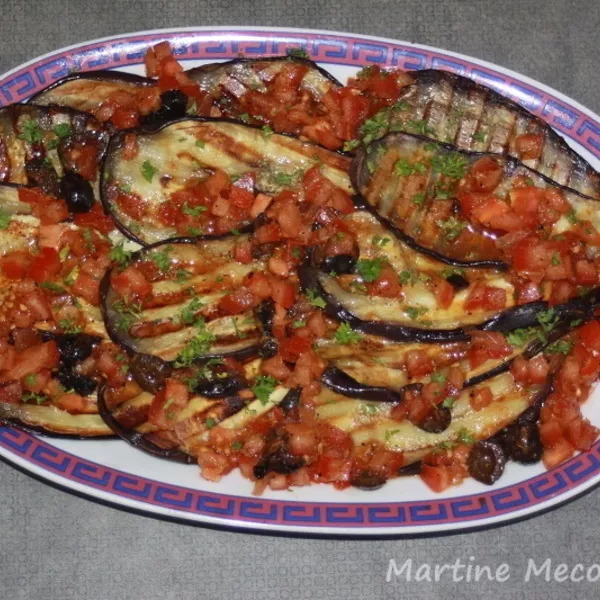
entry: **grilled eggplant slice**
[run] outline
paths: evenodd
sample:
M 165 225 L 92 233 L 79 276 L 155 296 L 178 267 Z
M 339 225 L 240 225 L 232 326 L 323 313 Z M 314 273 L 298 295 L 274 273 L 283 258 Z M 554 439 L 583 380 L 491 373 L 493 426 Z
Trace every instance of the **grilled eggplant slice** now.
M 388 131 L 403 131 L 411 133 L 422 133 L 438 141 L 452 144 L 461 150 L 507 154 L 517 159 L 561 185 L 569 187 L 583 194 L 600 199 L 600 174 L 570 147 L 548 124 L 519 105 L 494 91 L 469 79 L 446 71 L 430 70 L 412 72 L 415 82 L 405 88 L 397 103 L 390 109 L 378 114 L 375 118 L 378 136 Z M 519 143 L 522 135 L 533 136 L 535 150 L 524 149 Z
M 348 193 L 352 192 L 347 173 L 349 162 L 346 157 L 288 136 L 273 134 L 265 135 L 260 129 L 226 121 L 193 119 L 186 119 L 169 124 L 157 131 L 149 132 L 139 131 L 135 133 L 139 150 L 135 158 L 127 158 L 125 140 L 132 132 L 117 134 L 112 138 L 103 170 L 102 196 L 105 207 L 112 215 L 125 235 L 144 245 L 184 235 L 215 234 L 215 226 L 208 211 L 209 221 L 199 221 L 204 226 L 202 231 L 185 229 L 185 234 L 160 217 L 175 192 L 205 180 L 219 168 L 231 178 L 249 186 L 251 191 L 273 194 L 299 184 L 303 172 L 319 162 L 326 178 Z M 128 208 L 133 201 L 136 210 Z
M 208 64 L 186 71 L 187 75 L 200 86 L 201 90 L 207 94 L 209 101 L 205 100 L 198 107 L 198 116 L 214 116 L 215 108 L 225 117 L 244 120 L 261 126 L 266 122 L 272 125 L 276 132 L 300 134 L 300 127 L 293 127 L 293 120 L 278 119 L 276 114 L 264 113 L 264 107 L 259 116 L 252 98 L 267 94 L 270 86 L 278 77 L 286 82 L 288 86 L 277 86 L 271 93 L 279 94 L 286 93 L 289 97 L 291 88 L 298 88 L 297 96 L 303 100 L 303 110 L 314 114 L 325 113 L 325 108 L 321 103 L 324 96 L 332 89 L 341 88 L 342 84 L 329 73 L 312 61 L 304 58 L 287 56 L 278 56 L 262 59 L 241 58 L 221 63 Z M 289 102 L 293 102 L 293 98 L 287 98 Z
M 379 442 L 390 450 L 402 452 L 407 465 L 418 461 L 437 447 L 459 441 L 463 436 L 476 441 L 487 439 L 518 419 L 528 408 L 538 403 L 549 394 L 551 386 L 542 384 L 523 387 L 518 387 L 510 373 L 503 373 L 479 385 L 489 387 L 494 399 L 492 403 L 478 411 L 473 410 L 469 401 L 469 396 L 473 389 L 463 391 L 457 398 L 451 410 L 451 422 L 445 430 L 439 433 L 427 432 L 407 421 L 395 421 L 389 417 L 392 405 L 385 403 L 374 403 L 343 397 L 325 388 L 316 399 L 317 417 L 349 433 L 357 445 L 373 442 Z
M 90 72 L 74 73 L 58 80 L 31 97 L 27 102 L 42 106 L 54 106 L 67 107 L 94 114 L 108 100 L 116 94 L 127 94 L 135 102 L 140 88 L 151 88 L 157 85 L 155 80 L 135 74 L 108 70 L 99 70 Z
M 89 114 L 67 108 L 56 108 L 22 104 L 14 104 L 0 109 L 0 182 L 31 185 L 41 187 L 45 193 L 60 196 L 60 179 L 68 172 L 76 173 L 93 184 L 97 179 L 99 171 L 98 166 L 104 156 L 108 142 L 109 134 L 105 127 Z
M 433 143 L 426 138 L 403 133 L 392 133 L 374 142 L 366 149 L 359 151 L 351 168 L 354 185 L 384 225 L 404 242 L 414 247 L 422 247 L 431 256 L 448 264 L 471 267 L 506 268 L 502 250 L 494 241 L 499 233 L 465 213 L 461 198 L 467 198 L 467 192 L 461 190 L 463 178 L 477 161 L 488 159 L 494 167 L 502 170 L 501 178 L 493 191 L 494 196 L 503 201 L 507 211 L 512 208 L 511 192 L 522 182 L 541 190 L 554 190 L 562 196 L 571 207 L 571 212 L 560 217 L 552 226 L 550 234 L 560 234 L 571 228 L 575 221 L 589 221 L 596 227 L 600 227 L 600 219 L 597 201 L 560 186 L 511 157 L 454 151 L 450 146 Z
M 152 356 L 180 367 L 189 366 L 195 362 L 217 357 L 230 356 L 242 359 L 256 356 L 262 348 L 263 330 L 250 307 L 246 313 L 224 317 L 218 306 L 222 298 L 240 286 L 245 276 L 251 272 L 266 269 L 260 260 L 244 265 L 233 260 L 233 249 L 240 238 L 230 237 L 224 239 L 180 241 L 160 244 L 146 248 L 133 255 L 130 267 L 153 273 L 151 278 L 152 292 L 133 305 L 115 291 L 113 283 L 119 272 L 117 268 L 107 272 L 101 284 L 102 310 L 107 331 L 112 339 L 130 352 Z

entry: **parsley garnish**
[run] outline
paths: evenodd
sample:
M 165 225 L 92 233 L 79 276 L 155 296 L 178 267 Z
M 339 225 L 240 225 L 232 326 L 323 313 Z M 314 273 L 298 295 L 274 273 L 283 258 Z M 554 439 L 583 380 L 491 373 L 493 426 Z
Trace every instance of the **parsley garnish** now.
M 384 247 L 391 241 L 389 237 L 385 237 L 380 235 L 374 235 L 371 240 L 371 244 L 375 246 Z
M 122 267 L 126 266 L 131 259 L 132 251 L 124 249 L 124 242 L 120 241 L 119 243 L 112 247 L 109 253 L 110 260 L 116 263 Z
M 302 48 L 288 48 L 286 51 L 287 56 L 289 56 L 295 58 L 302 58 L 307 59 L 308 55 L 306 49 Z
M 43 137 L 43 133 L 37 123 L 34 119 L 29 119 L 23 123 L 22 128 L 22 133 L 18 134 L 18 138 L 23 140 L 31 144 L 38 143 L 42 141 Z
M 237 440 L 231 443 L 231 449 L 235 451 L 238 451 L 242 449 L 244 444 L 242 443 L 244 442 L 238 441 Z
M 175 360 L 174 365 L 176 368 L 187 367 L 191 365 L 194 361 L 208 352 L 212 343 L 217 338 L 211 333 L 205 330 L 205 321 L 201 318 L 196 321 L 195 325 L 198 331 L 196 336 L 188 342 L 184 348 L 180 351 Z
M 417 133 L 422 135 L 426 135 L 430 134 L 434 132 L 434 130 L 430 128 L 425 120 L 408 120 L 404 126 L 406 130 L 413 133 Z
M 552 265 L 557 266 L 561 264 L 561 262 L 560 255 L 556 252 L 555 251 L 552 255 L 551 262 Z
M 21 400 L 26 403 L 31 402 L 40 405 L 48 399 L 44 396 L 39 394 L 31 393 L 33 392 L 29 392 L 22 395 Z
M 452 409 L 455 403 L 455 399 L 453 397 L 449 396 L 443 400 L 442 405 L 443 407 L 447 408 Z
M 300 320 L 295 320 L 292 324 L 292 328 L 294 329 L 301 328 L 306 326 L 306 321 Z
M 516 347 L 520 347 L 524 346 L 527 342 L 536 332 L 536 328 L 531 327 L 529 328 L 522 328 L 514 330 L 504 334 L 509 344 Z
M 67 137 L 71 135 L 71 130 L 70 126 L 66 123 L 61 123 L 56 125 L 53 129 L 54 132 L 59 138 L 63 138 Z
M 208 429 L 210 429 L 216 426 L 217 422 L 214 418 L 210 418 L 209 416 L 204 422 L 205 427 Z
M 573 341 L 563 340 L 559 340 L 547 346 L 547 352 L 552 353 L 558 354 L 559 353 L 564 355 L 564 356 L 568 355 L 573 345 Z
M 431 158 L 431 165 L 434 172 L 442 174 L 454 179 L 460 179 L 465 175 L 468 164 L 467 159 L 457 152 L 439 153 Z
M 267 124 L 262 127 L 262 134 L 264 138 L 271 136 L 273 133 L 273 131 L 271 127 Z
M 147 160 L 142 163 L 141 170 L 142 176 L 150 183 L 151 183 L 155 174 L 158 170 Z
M 411 198 L 412 203 L 418 205 L 416 206 L 421 206 L 425 203 L 426 197 L 424 193 L 418 193 L 414 195 L 413 194 L 412 200 Z
M 4 210 L 5 209 L 0 208 L 0 230 L 6 230 L 9 226 L 11 219 L 11 214 Z
M 268 402 L 270 396 L 278 384 L 279 383 L 274 377 L 261 375 L 256 378 L 253 386 L 250 389 L 258 400 L 264 405 Z
M 578 223 L 578 219 L 577 217 L 574 209 L 571 209 L 566 215 L 567 220 L 572 224 L 574 224 Z
M 430 376 L 430 380 L 433 382 L 440 383 L 444 383 L 446 380 L 446 375 L 443 373 L 439 372 L 435 372 Z
M 459 221 L 456 217 L 452 216 L 445 220 L 439 220 L 435 222 L 442 230 L 444 235 L 449 241 L 453 241 L 457 239 L 460 235 L 463 230 L 468 225 L 463 221 Z
M 417 320 L 419 316 L 420 316 L 428 312 L 428 308 L 420 306 L 419 307 L 413 306 L 407 306 L 404 310 L 405 314 L 412 320 Z
M 116 315 L 115 327 L 120 331 L 128 332 L 132 325 L 139 319 L 141 311 L 141 303 L 132 303 L 130 304 L 123 301 L 118 301 L 113 304 L 112 308 Z
M 341 323 L 337 329 L 334 335 L 336 341 L 341 344 L 354 344 L 359 342 L 363 335 L 352 330 L 352 329 L 348 323 Z
M 51 291 L 59 293 L 64 293 L 66 290 L 61 286 L 53 282 L 42 282 L 38 285 L 43 288 L 48 290 Z
M 351 152 L 357 148 L 360 144 L 360 141 L 356 139 L 352 140 L 348 140 L 344 142 L 343 149 L 344 152 Z
M 58 323 L 59 327 L 66 333 L 73 334 L 81 333 L 84 329 L 80 326 L 76 325 L 72 319 L 61 319 Z
M 482 142 L 482 143 L 486 141 L 486 134 L 482 132 L 475 132 L 477 133 L 473 134 L 473 138 L 475 141 Z
M 382 269 L 383 261 L 378 258 L 374 259 L 362 259 L 357 261 L 356 268 L 362 279 L 366 282 L 372 282 L 379 278 Z
M 375 139 L 379 137 L 385 133 L 389 125 L 389 115 L 388 111 L 384 110 L 378 113 L 371 118 L 366 120 L 361 126 L 359 130 L 360 135 L 362 138 L 363 144 L 368 145 Z
M 26 384 L 31 387 L 36 385 L 37 379 L 37 375 L 33 373 L 27 375 L 24 379 Z
M 182 268 L 176 271 L 176 283 L 181 284 L 185 283 L 191 276 L 192 274 L 188 271 Z
M 201 148 L 202 150 L 205 146 L 205 142 L 202 140 L 196 140 L 195 142 L 195 146 Z
M 189 206 L 187 202 L 182 206 L 182 212 L 187 215 L 194 216 L 198 216 L 207 211 L 208 207 L 203 205 Z
M 203 303 L 198 297 L 194 297 L 187 306 L 182 309 L 179 314 L 177 318 L 182 324 L 190 325 L 194 323 L 196 319 L 196 312 L 205 305 Z
M 311 289 L 306 290 L 306 295 L 308 299 L 312 306 L 319 308 L 326 308 L 326 301 L 322 297 L 318 295 L 316 291 Z
M 467 429 L 463 428 L 458 433 L 458 437 L 459 441 L 465 444 L 474 444 L 476 441 L 473 435 Z
M 164 273 L 169 270 L 171 263 L 170 253 L 173 249 L 173 247 L 169 245 L 161 251 L 155 251 L 151 253 L 150 258 L 156 265 L 160 271 Z

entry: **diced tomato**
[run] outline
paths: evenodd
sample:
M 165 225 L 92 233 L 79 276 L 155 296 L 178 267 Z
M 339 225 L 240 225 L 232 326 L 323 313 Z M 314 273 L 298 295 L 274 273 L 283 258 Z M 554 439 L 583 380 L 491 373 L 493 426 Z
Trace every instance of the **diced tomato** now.
M 29 267 L 29 276 L 31 277 L 37 282 L 49 281 L 60 271 L 61 265 L 59 255 L 55 249 L 47 247 L 43 247 L 33 259 Z
M 262 300 L 270 297 L 272 292 L 270 279 L 264 274 L 259 272 L 253 272 L 247 276 L 245 283 L 255 297 Z
M 402 288 L 399 282 L 397 272 L 389 265 L 384 265 L 378 278 L 371 283 L 367 284 L 368 295 L 395 298 L 401 294 Z
M 471 289 L 467 298 L 464 304 L 465 311 L 474 311 L 478 309 L 489 310 L 498 310 L 505 307 L 506 303 L 506 289 L 486 285 L 482 283 L 476 283 Z
M 85 272 L 80 272 L 72 287 L 72 292 L 96 306 L 99 304 L 100 298 L 99 290 L 100 282 Z
M 149 295 L 152 291 L 152 286 L 141 271 L 134 267 L 130 266 L 119 273 L 113 273 L 111 279 L 111 285 L 118 295 L 125 297 L 138 297 L 143 298 Z
M 227 315 L 233 315 L 245 312 L 256 304 L 256 298 L 249 289 L 240 287 L 235 290 L 231 293 L 226 295 L 221 298 L 218 305 L 220 312 Z
M 552 254 L 544 243 L 533 237 L 527 237 L 519 242 L 514 246 L 512 251 L 513 265 L 516 271 L 527 275 L 529 279 L 539 281 L 542 279 L 546 269 L 551 262 Z
M 533 384 L 540 383 L 544 383 L 547 379 L 549 371 L 549 365 L 543 355 L 539 355 L 530 360 L 528 366 L 528 376 L 529 382 Z
M 27 375 L 38 372 L 43 369 L 51 369 L 57 367 L 60 359 L 60 357 L 56 343 L 52 340 L 26 349 L 24 351 L 17 354 L 14 365 L 10 373 L 11 379 L 19 380 Z
M 563 439 L 555 445 L 549 448 L 545 448 L 543 454 L 543 458 L 542 458 L 544 465 L 547 469 L 550 469 L 559 464 L 560 464 L 572 456 L 574 449 L 572 445 L 565 439 Z
M 406 353 L 405 362 L 407 371 L 410 378 L 418 378 L 432 373 L 434 369 L 434 363 L 424 350 L 411 350 Z
M 284 308 L 288 309 L 293 305 L 295 298 L 295 290 L 293 285 L 288 281 L 276 279 L 271 280 L 271 293 L 273 300 Z
M 585 260 L 580 260 L 575 263 L 575 274 L 577 283 L 581 285 L 594 285 L 598 283 L 599 276 L 594 264 Z
M 119 129 L 127 129 L 135 127 L 139 124 L 139 114 L 137 110 L 132 108 L 128 109 L 118 107 L 112 115 L 111 120 L 114 125 Z
M 578 333 L 579 340 L 589 349 L 595 351 L 600 352 L 600 323 L 596 320 L 591 320 L 581 327 Z
M 236 242 L 234 249 L 234 259 L 239 262 L 243 264 L 247 264 L 251 263 L 253 259 L 252 254 L 252 246 L 251 242 L 246 240 L 247 241 L 240 241 Z
M 439 307 L 445 309 L 451 305 L 454 298 L 454 288 L 446 279 L 439 277 L 434 277 L 432 280 L 433 291 Z
M 540 134 L 528 133 L 519 135 L 515 140 L 516 149 L 521 159 L 527 160 L 532 159 L 536 159 L 540 157 L 543 144 L 543 136 Z
M 124 142 L 122 154 L 124 160 L 133 160 L 137 156 L 139 151 L 139 147 L 137 137 L 134 133 L 127 133 L 124 137 Z
M 9 279 L 20 280 L 26 276 L 31 262 L 31 257 L 28 253 L 22 252 L 12 252 L 0 258 L 0 267 L 4 275 Z
M 169 378 L 166 382 L 165 388 L 155 395 L 149 410 L 148 421 L 159 428 L 166 429 L 172 427 L 175 418 L 179 411 L 187 405 L 189 398 L 189 394 L 187 386 L 180 381 L 175 379 Z
M 501 358 L 512 354 L 512 348 L 503 335 L 498 332 L 474 331 L 471 335 L 472 339 L 467 353 L 471 368 L 475 368 L 490 358 Z
M 280 352 L 284 361 L 291 362 L 296 362 L 301 354 L 310 351 L 312 343 L 310 338 L 306 337 L 302 337 L 298 335 L 293 336 L 285 339 L 280 342 Z
M 533 186 L 529 186 L 512 189 L 509 193 L 510 202 L 513 209 L 517 214 L 524 215 L 532 214 L 533 215 L 537 214 L 538 206 L 545 201 L 545 197 L 544 190 Z
M 498 185 L 503 177 L 504 171 L 502 167 L 497 161 L 490 157 L 482 157 L 473 164 L 469 172 L 468 179 L 468 183 L 472 192 L 483 193 L 492 192 Z
M 82 228 L 90 227 L 98 231 L 103 234 L 107 234 L 115 229 L 113 219 L 104 213 L 100 204 L 96 203 L 91 210 L 85 213 L 79 213 L 73 216 L 73 220 L 75 224 Z
M 423 464 L 421 468 L 420 477 L 433 492 L 440 493 L 447 489 L 450 485 L 451 481 L 448 467 L 444 466 L 434 466 L 426 464 Z
M 478 411 L 487 406 L 493 401 L 493 395 L 491 389 L 487 386 L 481 388 L 476 388 L 469 394 L 469 398 L 470 406 L 474 409 L 472 410 Z
M 539 428 L 540 438 L 544 447 L 551 447 L 559 443 L 563 438 L 562 428 L 557 421 L 552 420 L 546 422 L 540 423 Z
M 65 393 L 60 396 L 53 402 L 55 406 L 72 414 L 78 414 L 86 412 L 86 401 L 82 396 L 76 393 Z

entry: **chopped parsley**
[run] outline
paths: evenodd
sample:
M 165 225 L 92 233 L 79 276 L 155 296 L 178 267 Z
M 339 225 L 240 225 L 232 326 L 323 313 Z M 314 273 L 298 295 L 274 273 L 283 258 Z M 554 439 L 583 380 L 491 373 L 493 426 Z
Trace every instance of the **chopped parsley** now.
M 60 250 L 59 254 L 59 258 L 61 262 L 64 262 L 68 257 L 70 253 L 70 247 L 71 246 L 67 245 Z
M 542 329 L 543 333 L 549 333 L 557 325 L 559 318 L 554 309 L 551 308 L 546 310 L 541 311 L 537 314 L 536 319 L 540 325 Z
M 504 334 L 509 344 L 516 347 L 520 347 L 524 346 L 527 342 L 536 332 L 536 328 L 532 327 L 527 328 L 520 328 Z
M 455 399 L 453 397 L 449 396 L 443 400 L 442 405 L 443 407 L 447 408 L 452 409 L 455 403 Z
M 361 259 L 357 261 L 356 268 L 362 279 L 366 282 L 372 282 L 379 278 L 382 269 L 383 261 L 378 258 L 374 259 Z
M 264 138 L 271 136 L 273 133 L 273 131 L 271 127 L 267 124 L 262 127 L 262 134 Z
M 442 269 L 441 276 L 447 280 L 449 277 L 456 276 L 454 275 L 464 277 L 464 270 L 459 268 L 449 267 Z
M 66 333 L 70 334 L 74 334 L 81 333 L 84 329 L 80 326 L 76 325 L 72 319 L 61 319 L 58 323 L 59 327 Z
M 68 123 L 61 123 L 56 125 L 53 129 L 54 132 L 58 138 L 62 138 L 69 137 L 71 134 L 71 129 Z
M 251 119 L 251 115 L 248 113 L 243 113 L 239 115 L 240 120 L 245 123 L 250 123 Z
M 288 186 L 293 184 L 294 179 L 294 175 L 283 172 L 278 172 L 274 174 L 273 179 L 276 184 L 282 186 Z
M 443 383 L 445 382 L 447 377 L 444 373 L 439 372 L 435 372 L 430 376 L 430 380 L 433 382 L 439 383 Z
M 214 418 L 210 418 L 209 416 L 204 422 L 205 427 L 208 429 L 210 429 L 216 426 L 217 422 Z
M 563 340 L 559 340 L 547 346 L 547 352 L 557 354 L 561 354 L 565 356 L 568 355 L 573 345 L 573 341 Z
M 37 381 L 37 375 L 34 373 L 32 373 L 27 375 L 24 379 L 24 380 L 26 384 L 27 385 L 31 387 L 36 385 Z
M 150 258 L 156 265 L 160 271 L 164 273 L 168 271 L 171 264 L 170 252 L 173 250 L 173 247 L 169 245 L 161 251 L 155 251 L 151 253 Z
M 414 195 L 413 194 L 412 200 L 411 198 L 412 203 L 418 206 L 423 206 L 425 202 L 426 198 L 425 194 L 423 193 L 418 193 Z
M 300 320 L 295 320 L 292 324 L 292 328 L 294 329 L 301 328 L 306 326 L 306 321 Z
M 197 329 L 197 333 L 195 337 L 191 339 L 179 353 L 176 358 L 174 364 L 176 368 L 188 367 L 192 365 L 194 361 L 206 354 L 209 350 L 216 337 L 205 329 L 205 321 L 201 318 L 196 321 L 195 325 Z
M 307 297 L 312 306 L 316 307 L 321 309 L 326 307 L 326 301 L 322 297 L 318 295 L 316 291 L 312 289 L 308 289 L 306 292 Z
M 190 325 L 194 323 L 196 319 L 196 312 L 205 305 L 198 297 L 194 297 L 187 306 L 182 309 L 178 315 L 177 319 L 182 323 L 186 325 Z
M 274 377 L 261 375 L 256 378 L 253 386 L 250 389 L 258 400 L 264 405 L 269 401 L 269 398 L 275 389 L 279 382 Z
M 338 327 L 334 335 L 336 341 L 341 344 L 354 344 L 359 342 L 362 337 L 360 333 L 355 332 L 348 323 L 341 323 Z
M 84 240 L 84 244 L 87 250 L 92 253 L 95 252 L 96 248 L 94 242 L 94 237 L 92 229 L 88 227 L 83 229 L 82 235 Z
M 68 286 L 72 286 L 75 282 L 76 281 L 79 274 L 79 267 L 76 265 L 67 275 L 63 280 L 64 284 Z
M 431 165 L 434 173 L 439 173 L 453 179 L 459 179 L 465 176 L 468 163 L 467 159 L 457 152 L 442 152 L 432 157 L 431 161 Z
M 158 170 L 147 160 L 142 163 L 141 170 L 142 176 L 150 183 L 151 183 L 155 174 Z
M 380 235 L 374 235 L 371 240 L 371 244 L 375 246 L 384 247 L 391 241 L 389 237 L 385 237 Z
M 205 142 L 202 140 L 196 140 L 195 142 L 195 146 L 202 149 L 205 147 Z
M 8 212 L 3 209 L 0 208 L 0 230 L 6 230 L 9 226 L 11 220 L 11 216 Z
M 475 132 L 477 133 L 473 134 L 473 138 L 474 140 L 482 143 L 486 141 L 486 134 L 482 132 Z
M 367 145 L 377 138 L 386 133 L 389 126 L 389 113 L 387 110 L 383 110 L 368 119 L 360 126 L 359 133 L 362 138 L 363 144 Z
M 141 303 L 127 303 L 121 300 L 116 302 L 112 306 L 112 310 L 115 312 L 116 316 L 115 326 L 119 331 L 128 332 L 132 325 L 139 319 L 141 311 Z
M 288 48 L 286 51 L 287 56 L 295 58 L 302 58 L 306 59 L 309 57 L 305 48 Z
M 551 262 L 552 265 L 557 266 L 561 264 L 562 264 L 560 257 L 560 255 L 556 252 L 555 251 L 552 255 Z
M 456 217 L 452 216 L 445 220 L 439 220 L 435 222 L 442 230 L 444 235 L 449 241 L 453 241 L 457 239 L 460 235 L 463 230 L 468 225 L 463 221 L 459 221 Z
M 426 307 L 418 306 L 408 306 L 404 309 L 404 313 L 412 320 L 417 320 L 421 316 L 428 312 L 428 310 Z
M 187 215 L 194 216 L 198 216 L 207 211 L 208 207 L 203 205 L 189 206 L 187 202 L 182 206 L 182 212 Z
M 128 250 L 125 250 L 123 241 L 121 241 L 112 248 L 109 253 L 110 260 L 116 263 L 121 267 L 123 267 L 127 265 L 131 259 L 132 251 Z
M 572 224 L 576 224 L 578 223 L 578 219 L 577 217 L 574 209 L 572 209 L 565 215 L 568 221 Z
M 360 145 L 360 141 L 356 139 L 352 140 L 348 140 L 344 142 L 343 149 L 344 152 L 351 152 L 356 149 Z
M 237 440 L 231 443 L 231 449 L 234 451 L 238 451 L 242 449 L 244 445 L 243 442 Z
M 408 120 L 404 125 L 406 130 L 412 133 L 417 133 L 421 135 L 427 135 L 435 132 L 430 128 L 425 120 Z
M 239 339 L 243 339 L 247 337 L 246 333 L 243 332 L 239 330 L 238 326 L 237 321 L 235 317 L 231 317 L 232 326 L 233 326 L 236 336 Z
M 61 286 L 53 282 L 42 282 L 38 285 L 44 289 L 58 293 L 65 293 L 66 290 Z
M 22 131 L 17 137 L 31 144 L 38 143 L 42 141 L 43 137 L 43 133 L 36 121 L 33 119 L 29 119 L 23 123 L 22 127 Z
M 28 392 L 22 395 L 21 400 L 26 403 L 30 402 L 39 405 L 46 401 L 47 399 L 44 395 Z
M 188 271 L 185 269 L 181 268 L 176 271 L 175 278 L 176 283 L 181 284 L 185 283 L 190 278 L 192 274 Z
M 476 441 L 474 437 L 471 432 L 464 428 L 462 428 L 458 433 L 458 438 L 461 443 L 468 444 L 474 444 Z

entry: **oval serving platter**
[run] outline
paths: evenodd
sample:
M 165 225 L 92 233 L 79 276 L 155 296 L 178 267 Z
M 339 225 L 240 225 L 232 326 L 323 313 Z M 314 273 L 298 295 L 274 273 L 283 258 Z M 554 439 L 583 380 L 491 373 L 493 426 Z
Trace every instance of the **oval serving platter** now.
M 263 497 L 251 496 L 252 483 L 233 472 L 217 484 L 201 479 L 198 467 L 171 463 L 143 454 L 117 440 L 71 440 L 39 436 L 7 427 L 0 427 L 0 456 L 39 477 L 69 489 L 123 507 L 187 521 L 234 527 L 311 534 L 358 535 L 411 535 L 487 527 L 533 515 L 578 496 L 600 482 L 600 440 L 588 451 L 547 472 L 541 465 L 527 466 L 510 463 L 499 485 L 488 487 L 473 480 L 436 495 L 417 477 L 394 479 L 378 490 L 369 492 L 353 489 L 339 491 L 322 484 L 280 492 L 267 491 Z M 594 168 L 600 168 L 600 117 L 553 89 L 506 69 L 470 57 L 430 47 L 374 37 L 312 30 L 257 28 L 190 28 L 136 33 L 82 43 L 39 57 L 0 76 L 0 106 L 22 101 L 71 72 L 110 69 L 143 74 L 143 57 L 148 46 L 167 39 L 185 68 L 244 55 L 254 57 L 280 55 L 293 48 L 304 48 L 309 56 L 342 81 L 367 64 L 375 64 L 412 70 L 429 68 L 449 70 L 471 78 L 511 98 L 551 124 Z M 600 391 L 597 387 L 582 411 L 596 426 L 600 426 Z

